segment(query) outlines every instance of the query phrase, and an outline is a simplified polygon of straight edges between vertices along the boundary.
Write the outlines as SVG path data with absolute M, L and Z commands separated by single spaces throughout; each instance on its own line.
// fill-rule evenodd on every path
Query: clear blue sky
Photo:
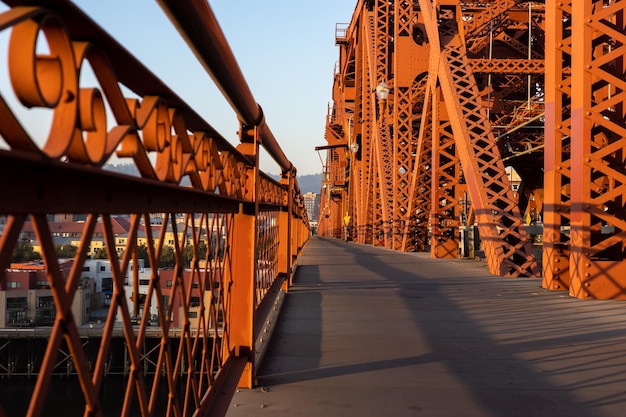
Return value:
M 254 97 L 263 109 L 267 123 L 289 159 L 294 163 L 300 175 L 321 172 L 322 167 L 314 147 L 325 143 L 323 136 L 328 103 L 331 99 L 333 72 L 339 53 L 334 41 L 336 23 L 349 22 L 358 0 L 319 0 L 313 1 L 291 0 L 209 0 L 210 4 L 249 84 Z M 234 114 L 158 5 L 155 0 L 75 0 L 76 4 L 81 8 L 157 75 L 232 143 L 237 143 L 238 122 Z M 278 168 L 265 157 L 262 164 L 263 170 L 278 174 Z

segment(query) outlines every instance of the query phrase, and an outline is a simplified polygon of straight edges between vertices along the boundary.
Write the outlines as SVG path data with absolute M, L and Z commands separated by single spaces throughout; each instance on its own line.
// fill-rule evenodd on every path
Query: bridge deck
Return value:
M 334 240 L 315 238 L 310 241 L 301 258 L 294 285 L 287 296 L 280 321 L 259 375 L 259 388 L 237 392 L 230 406 L 227 416 L 429 416 L 513 416 L 588 417 L 623 416 L 626 399 L 626 303 L 613 301 L 579 301 L 561 293 L 542 290 L 538 279 L 506 279 L 489 276 L 485 264 L 471 260 L 433 260 L 426 254 L 406 254 Z

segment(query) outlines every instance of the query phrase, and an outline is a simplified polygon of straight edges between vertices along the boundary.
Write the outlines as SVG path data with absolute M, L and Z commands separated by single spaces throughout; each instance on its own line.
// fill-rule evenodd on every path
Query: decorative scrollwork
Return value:
M 124 97 L 113 65 L 96 41 L 74 41 L 60 16 L 44 8 L 18 7 L 0 15 L 0 29 L 12 28 L 9 46 L 9 71 L 11 84 L 19 101 L 24 107 L 50 109 L 53 115 L 47 138 L 42 146 L 39 140 L 32 138 L 0 95 L 0 114 L 5 122 L 0 127 L 0 134 L 10 148 L 78 164 L 101 167 L 114 155 L 120 158 L 132 158 L 142 177 L 179 185 L 187 175 L 193 188 L 252 202 L 254 196 L 247 187 L 248 171 L 253 167 L 248 159 L 209 133 L 189 129 L 182 111 L 169 105 L 166 99 L 158 95 L 146 95 L 140 98 Z M 88 63 L 92 67 L 99 87 L 80 87 L 81 74 Z M 49 51 L 43 54 L 38 43 L 39 38 L 46 39 Z M 279 203 L 279 198 L 267 197 L 265 202 Z M 115 121 L 107 117 L 107 105 Z

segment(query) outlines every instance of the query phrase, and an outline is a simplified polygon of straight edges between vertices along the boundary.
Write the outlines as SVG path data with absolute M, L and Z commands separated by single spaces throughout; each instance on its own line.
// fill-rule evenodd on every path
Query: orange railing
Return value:
M 32 380 L 28 401 L 11 401 L 0 387 L 0 415 L 20 415 L 63 414 L 67 403 L 57 410 L 49 408 L 56 379 L 75 383 L 82 394 L 71 401 L 86 415 L 145 415 L 206 415 L 223 406 L 237 386 L 251 387 L 256 366 L 267 341 L 259 337 L 265 317 L 289 286 L 299 254 L 309 236 L 307 217 L 293 168 L 267 126 L 208 4 L 201 2 L 160 2 L 231 105 L 241 124 L 239 145 L 234 146 L 70 1 L 32 1 L 4 0 L 10 8 L 0 15 L 0 31 L 10 32 L 8 55 L 9 80 L 19 105 L 3 99 L 9 92 L 0 92 L 0 350 L 0 377 L 4 386 L 14 377 Z M 19 115 L 25 108 L 48 112 L 50 128 L 45 139 L 33 137 Z M 283 171 L 279 182 L 259 170 L 259 147 L 263 147 Z M 120 174 L 103 168 L 113 157 L 132 163 L 139 175 Z M 116 401 L 103 400 L 103 392 L 113 379 L 123 386 Z M 90 66 L 99 85 L 87 88 L 81 85 L 81 69 Z

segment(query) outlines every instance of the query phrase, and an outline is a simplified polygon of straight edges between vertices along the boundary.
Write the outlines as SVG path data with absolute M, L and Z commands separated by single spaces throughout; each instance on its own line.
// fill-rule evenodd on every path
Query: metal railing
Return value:
M 127 415 L 132 407 L 142 415 L 207 415 L 231 395 L 237 386 L 252 387 L 255 365 L 255 338 L 268 305 L 290 285 L 298 256 L 309 236 L 308 221 L 294 168 L 271 133 L 208 4 L 201 2 L 159 1 L 231 105 L 241 124 L 239 145 L 233 146 L 125 49 L 69 1 L 3 1 L 11 8 L 0 15 L 0 31 L 9 31 L 8 63 L 10 84 L 22 109 L 3 99 L 9 92 L 0 90 L 0 216 L 5 224 L 0 236 L 0 310 L 9 296 L 53 296 L 56 310 L 52 327 L 13 330 L 14 334 L 38 333 L 47 342 L 40 361 L 21 355 L 12 336 L 0 331 L 0 372 L 37 376 L 28 405 L 20 414 L 40 416 L 61 363 L 67 376 L 75 376 L 80 384 L 85 415 Z M 30 245 L 29 255 L 12 274 L 28 270 L 28 260 L 40 257 L 46 267 L 27 273 L 43 275 L 50 288 L 7 288 L 6 273 L 19 252 Z M 124 387 L 118 409 L 99 398 L 119 355 L 123 355 Z M 45 110 L 50 117 L 49 132 L 44 140 L 32 137 L 17 115 L 24 108 Z M 107 293 L 85 266 L 93 256 L 107 261 L 113 288 Z M 259 147 L 263 147 L 283 171 L 279 182 L 259 170 Z M 137 167 L 138 177 L 102 169 L 114 156 Z M 73 240 L 60 244 L 58 229 L 66 226 L 52 218 L 61 214 L 74 219 Z M 90 66 L 99 85 L 93 89 L 81 86 L 81 68 Z M 0 401 L 0 416 L 14 414 L 10 404 Z M 28 318 L 35 319 L 36 309 L 26 305 Z M 69 256 L 60 249 L 73 247 Z M 6 314 L 0 313 L 0 328 Z

